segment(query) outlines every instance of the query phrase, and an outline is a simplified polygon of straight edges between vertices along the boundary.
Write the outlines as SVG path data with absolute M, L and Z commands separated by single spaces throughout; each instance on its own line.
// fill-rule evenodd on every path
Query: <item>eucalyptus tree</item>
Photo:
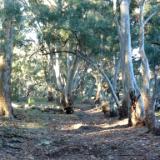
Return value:
M 77 82 L 76 78 L 79 72 L 79 71 L 78 67 L 81 65 L 77 65 L 78 58 L 76 56 L 72 56 L 67 53 L 63 55 L 58 52 L 63 48 L 67 48 L 65 49 L 69 50 L 71 43 L 69 42 L 69 38 L 70 34 L 67 30 L 63 29 L 63 24 L 65 20 L 65 18 L 62 14 L 62 8 L 61 1 L 55 1 L 55 5 L 54 8 L 49 8 L 49 6 L 45 5 L 42 3 L 35 3 L 31 2 L 31 7 L 33 8 L 38 6 L 38 11 L 33 13 L 37 16 L 36 23 L 39 25 L 40 31 L 38 34 L 39 39 L 39 43 L 41 46 L 41 50 L 44 57 L 46 55 L 49 59 L 49 67 L 48 74 L 44 74 L 49 77 L 50 77 L 49 83 L 52 84 L 57 91 L 61 93 L 61 102 L 64 106 L 65 109 L 67 113 L 72 111 L 71 107 L 72 103 L 71 96 L 73 90 L 75 90 L 75 84 L 73 87 L 73 82 Z M 67 110 L 69 107 L 69 111 Z
M 142 80 L 143 87 L 142 85 L 143 92 L 141 92 L 138 86 L 134 75 L 132 58 L 131 37 L 130 25 L 132 25 L 135 23 L 128 21 L 131 19 L 130 16 L 129 11 L 130 5 L 130 1 L 126 0 L 120 2 L 120 12 L 121 14 L 120 25 L 118 24 L 118 20 L 116 16 L 116 22 L 117 22 L 120 44 L 121 61 L 122 65 L 122 74 L 124 85 L 123 83 L 124 91 L 124 95 L 128 102 L 124 104 L 128 106 L 129 124 L 134 125 L 141 123 L 143 123 L 144 113 L 142 118 L 141 114 L 139 114 L 138 115 L 136 110 L 138 109 L 137 103 L 139 98 L 142 102 L 138 104 L 142 107 L 141 108 L 140 113 L 144 112 L 143 111 L 143 107 L 145 106 L 145 114 L 146 112 L 145 118 L 146 116 L 145 122 L 146 124 L 155 126 L 154 121 L 155 117 L 150 98 L 148 94 L 149 94 L 149 79 L 150 71 L 149 66 L 148 59 L 145 53 L 144 46 L 144 28 L 150 20 L 157 12 L 157 10 L 152 13 L 144 21 L 144 7 L 145 1 L 137 1 L 140 3 L 134 3 L 134 5 L 132 0 L 132 7 L 138 6 L 140 10 L 139 14 L 134 22 L 138 21 L 139 22 L 139 26 L 137 26 L 139 33 L 139 38 L 137 41 L 137 36 L 135 41 L 139 42 L 139 50 L 141 57 L 142 64 L 143 68 Z M 136 103 L 134 109 L 132 105 L 133 105 L 132 100 L 133 96 L 133 92 L 135 97 Z M 114 10 L 116 7 L 116 1 L 114 1 Z M 134 36 L 133 32 L 132 35 Z
M 144 0 L 140 0 L 142 1 L 139 1 L 140 15 L 139 22 L 140 26 L 139 33 L 139 50 L 141 57 L 142 65 L 142 69 L 143 87 L 143 93 L 145 104 L 146 122 L 147 127 L 148 125 L 149 130 L 154 131 L 158 129 L 155 119 L 154 108 L 155 108 L 154 103 L 151 103 L 151 101 L 155 102 L 154 97 L 155 95 L 153 93 L 153 100 L 150 99 L 151 95 L 149 90 L 150 88 L 149 84 L 150 82 L 150 69 L 148 59 L 145 52 L 144 41 L 145 43 L 144 29 L 147 24 L 158 12 L 157 5 L 156 8 L 152 7 L 155 9 L 150 11 L 152 12 L 144 21 L 144 15 L 145 17 L 144 10 L 145 4 L 148 3 Z
M 104 17 L 111 11 L 108 3 L 104 5 L 101 1 L 93 1 L 95 2 L 87 1 L 54 1 L 54 5 L 47 5 L 38 1 L 34 2 L 30 0 L 32 11 L 35 16 L 35 22 L 36 26 L 40 28 L 40 32 L 38 34 L 39 40 L 39 44 L 43 47 L 41 48 L 43 55 L 47 55 L 50 59 L 51 65 L 53 69 L 49 71 L 54 73 L 54 82 L 52 79 L 52 83 L 55 83 L 55 87 L 58 91 L 62 93 L 62 100 L 65 106 L 70 106 L 66 103 L 71 99 L 71 94 L 79 85 L 74 83 L 79 81 L 77 79 L 81 80 L 80 72 L 83 72 L 84 70 L 78 68 L 84 65 L 82 62 L 80 64 L 79 58 L 73 55 L 69 55 L 71 52 L 76 54 L 79 53 L 87 53 L 87 56 L 92 53 L 92 57 L 95 54 L 99 54 L 103 47 L 103 49 L 105 54 L 110 52 L 114 47 L 108 44 L 112 44 L 112 37 L 107 35 L 109 30 L 113 28 L 109 24 L 111 23 Z M 103 46 L 102 43 L 102 35 L 103 37 Z M 108 27 L 108 30 L 105 29 Z M 108 10 L 105 9 L 108 8 Z
M 129 125 L 136 125 L 139 123 L 143 123 L 141 118 L 139 114 L 138 116 L 136 110 L 135 106 L 133 106 L 137 104 L 132 104 L 133 99 L 131 98 L 135 97 L 137 102 L 140 95 L 139 90 L 135 77 L 133 69 L 132 54 L 131 42 L 130 23 L 130 15 L 129 11 L 130 7 L 130 1 L 128 0 L 122 0 L 120 3 L 120 17 L 121 15 L 120 24 L 120 34 L 121 42 L 120 40 L 121 52 L 121 56 L 122 70 L 122 74 L 124 90 L 124 95 L 126 103 L 124 104 L 127 106 L 128 110 L 129 121 Z
M 145 110 L 145 124 L 148 126 L 149 130 L 157 130 L 155 129 L 156 124 L 154 110 L 154 103 L 152 102 L 151 95 L 150 78 L 151 78 L 150 74 L 151 70 L 150 71 L 149 61 L 146 52 L 145 53 L 146 48 L 149 48 L 149 46 L 144 45 L 147 43 L 145 39 L 149 37 L 147 32 L 148 26 L 151 26 L 152 24 L 153 23 L 149 24 L 157 13 L 158 15 L 159 7 L 156 2 L 141 0 L 138 1 L 134 1 L 137 3 L 135 3 L 137 8 L 133 8 L 136 10 L 137 10 L 136 17 L 136 21 L 138 22 L 138 26 L 136 23 L 135 28 L 137 28 L 137 31 L 135 35 L 139 35 L 139 39 L 135 38 L 138 46 L 139 47 L 139 51 L 141 64 L 141 72 L 142 80 L 141 85 L 142 83 L 141 90 L 141 95 L 143 102 Z
M 12 117 L 13 113 L 11 103 L 11 77 L 12 59 L 13 53 L 14 41 L 15 33 L 14 35 L 16 25 L 20 20 L 21 11 L 20 10 L 20 2 L 19 4 L 17 0 L 4 0 L 3 3 L 1 10 L 1 22 L 2 28 L 1 33 L 1 56 L 3 56 L 2 60 L 4 60 L 3 71 L 1 68 L 1 72 L 3 72 L 1 75 L 1 83 L 2 87 L 1 91 L 1 95 L 5 100 L 0 102 L 2 103 L 6 102 L 6 105 L 0 104 L 1 108 L 3 114 L 8 117 Z M 6 111 L 7 109 L 7 113 Z

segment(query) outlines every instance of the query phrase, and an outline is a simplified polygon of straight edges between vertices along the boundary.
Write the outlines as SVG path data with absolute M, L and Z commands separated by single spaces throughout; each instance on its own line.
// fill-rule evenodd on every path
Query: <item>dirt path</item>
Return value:
M 85 106 L 77 105 L 75 113 L 72 115 L 59 114 L 55 114 L 51 111 L 49 112 L 41 111 L 37 109 L 23 110 L 25 109 L 17 109 L 16 114 L 17 114 L 17 118 L 14 122 L 10 122 L 5 120 L 0 120 L 0 160 L 136 160 L 160 160 L 160 137 L 145 133 L 148 131 L 144 128 L 126 128 L 127 120 L 119 121 L 115 119 L 105 119 L 103 115 L 99 109 L 92 109 L 91 107 Z

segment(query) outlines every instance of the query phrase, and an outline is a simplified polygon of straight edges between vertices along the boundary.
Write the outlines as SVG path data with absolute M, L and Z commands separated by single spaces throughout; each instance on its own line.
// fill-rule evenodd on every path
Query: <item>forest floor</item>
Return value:
M 15 120 L 11 121 L 4 119 L 0 119 L 0 160 L 160 160 L 160 137 L 154 136 L 150 133 L 147 133 L 147 129 L 145 127 L 141 128 L 137 128 L 127 127 L 127 119 L 119 120 L 116 118 L 112 118 L 106 119 L 100 109 L 87 105 L 79 105 L 81 104 L 75 106 L 75 112 L 71 115 L 67 115 L 51 109 L 42 109 L 42 106 L 31 108 L 24 108 L 20 105 L 16 106 L 15 113 L 17 118 Z

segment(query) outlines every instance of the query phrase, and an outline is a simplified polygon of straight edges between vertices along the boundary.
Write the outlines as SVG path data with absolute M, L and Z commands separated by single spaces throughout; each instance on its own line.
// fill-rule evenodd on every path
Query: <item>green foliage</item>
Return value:
M 112 15 L 111 5 L 105 5 L 100 1 L 93 1 L 95 2 L 87 1 L 74 1 L 70 0 L 72 1 L 67 1 L 67 6 L 64 10 L 62 3 L 61 5 L 57 2 L 57 8 L 50 8 L 46 5 L 42 3 L 36 3 L 32 2 L 32 11 L 36 16 L 36 20 L 41 27 L 41 33 L 38 33 L 40 42 L 45 41 L 49 46 L 57 44 L 64 47 L 66 42 L 73 44 L 74 48 L 76 48 L 77 43 L 81 49 L 87 49 L 93 53 L 99 54 L 101 39 L 100 40 L 101 35 L 108 36 L 109 30 L 113 30 L 112 34 L 115 34 L 114 28 L 112 27 L 113 19 L 105 18 Z M 103 43 L 109 47 L 104 48 L 104 52 L 111 52 L 108 43 L 113 43 L 111 42 L 114 38 L 108 41 L 104 37 Z
M 35 104 L 35 100 L 31 97 L 29 97 L 27 101 L 28 105 L 30 106 Z
M 22 7 L 20 3 L 17 1 L 6 1 L 5 4 L 6 4 L 5 7 L 3 11 L 5 15 L 5 18 L 8 19 L 13 19 L 18 22 L 22 21 L 21 20 L 21 13 L 22 15 L 21 11 L 21 7 Z
M 13 64 L 12 85 L 12 96 L 17 99 L 20 96 L 25 96 L 27 91 L 27 83 L 29 82 L 34 85 L 33 96 L 46 94 L 46 83 L 51 83 L 53 87 L 55 83 L 53 70 L 50 70 L 49 65 L 49 58 L 46 56 L 41 56 L 41 54 L 51 54 L 56 50 L 68 50 L 75 51 L 78 49 L 90 55 L 99 63 L 103 61 L 104 69 L 110 78 L 112 78 L 114 69 L 113 57 L 117 59 L 119 52 L 119 42 L 117 30 L 117 26 L 115 25 L 114 20 L 111 1 L 92 0 L 65 0 L 57 1 L 53 0 L 53 4 L 49 5 L 45 2 L 41 0 L 29 0 L 28 6 L 22 6 L 21 2 L 17 0 L 13 3 L 5 8 L 0 10 L 0 18 L 4 20 L 4 18 L 12 18 L 15 22 L 15 31 L 16 37 L 13 44 L 20 49 L 19 53 L 16 52 L 13 58 L 14 62 Z M 150 64 L 152 68 L 160 62 L 159 50 L 159 46 L 153 44 L 153 42 L 159 42 L 159 32 L 160 28 L 159 13 L 151 19 L 145 28 L 145 50 L 149 59 Z M 131 3 L 131 26 L 132 44 L 133 48 L 138 47 L 139 26 L 137 16 L 134 12 L 138 5 L 136 0 L 132 0 Z M 65 81 L 67 76 L 66 65 L 67 62 L 65 54 L 60 54 L 60 63 L 62 77 Z M 148 5 L 145 9 L 145 18 L 147 18 L 158 6 L 147 1 Z M 86 96 L 90 87 L 94 86 L 94 80 L 88 75 L 83 79 L 86 79 Z M 38 39 L 38 43 L 34 44 L 26 35 L 34 30 L 35 31 Z M 4 32 L 0 30 L 0 39 L 4 39 Z M 135 64 L 135 72 L 139 65 L 139 64 Z M 1 48 L 3 48 L 3 44 L 1 44 Z M 21 13 L 23 9 L 24 13 Z
M 37 93 L 41 98 L 44 93 L 46 85 L 44 77 L 44 73 L 42 63 L 42 61 L 40 57 L 34 56 L 30 59 L 30 54 L 28 54 L 25 52 L 18 53 L 21 51 L 19 50 L 18 49 L 14 56 L 13 64 L 12 79 L 12 98 L 15 100 L 19 100 L 23 97 L 26 97 L 29 87 L 30 86 L 34 86 L 31 90 L 31 94 L 35 96 L 36 96 Z

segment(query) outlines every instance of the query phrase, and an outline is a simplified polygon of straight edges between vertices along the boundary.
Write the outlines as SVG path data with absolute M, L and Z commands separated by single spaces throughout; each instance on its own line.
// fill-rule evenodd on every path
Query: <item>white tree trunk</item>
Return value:
M 65 89 L 65 100 L 66 104 L 67 104 L 71 103 L 69 102 L 72 98 L 72 91 L 73 87 L 71 87 L 75 84 L 73 82 L 75 71 L 76 73 L 77 67 L 78 57 L 76 56 L 77 57 L 70 56 L 72 55 L 67 54 L 67 77 Z
M 54 64 L 53 63 L 54 73 L 55 71 L 56 82 L 57 86 L 60 91 L 63 91 L 62 81 L 61 77 L 60 66 L 60 62 L 59 53 L 55 53 L 53 62 Z
M 139 36 L 139 52 L 141 56 L 142 64 L 142 70 L 143 86 L 143 92 L 149 94 L 149 88 L 150 74 L 150 70 L 147 55 L 146 57 L 144 46 L 144 0 L 142 0 L 140 3 L 140 7 L 139 5 L 140 11 L 140 21 Z
M 155 106 L 155 96 L 154 92 L 151 100 L 149 81 L 150 83 L 150 69 L 148 59 L 145 53 L 144 44 L 144 38 L 145 40 L 144 33 L 144 29 L 145 25 L 149 19 L 148 18 L 145 22 L 144 19 L 144 12 L 145 0 L 141 0 L 139 4 L 140 12 L 140 19 L 139 24 L 140 22 L 139 35 L 139 52 L 141 56 L 142 64 L 142 73 L 143 87 L 142 85 L 143 93 L 143 98 L 145 106 L 145 121 L 147 126 L 150 131 L 155 132 L 155 134 L 160 134 L 160 129 L 158 125 L 157 127 L 156 121 L 155 112 L 154 114 Z M 156 69 L 155 71 L 155 80 L 156 82 L 157 74 Z M 149 18 L 151 18 L 150 16 Z
M 130 28 L 130 16 L 129 12 L 130 4 L 130 0 L 122 0 L 120 4 L 121 22 L 120 26 L 121 36 L 121 43 L 120 41 L 122 56 L 121 54 L 122 72 L 123 82 L 125 98 L 125 103 L 126 107 L 128 107 L 129 125 L 135 125 L 138 123 L 138 119 L 136 111 L 136 109 L 132 110 L 131 100 L 130 93 L 132 91 L 137 91 L 137 85 L 136 80 L 134 75 L 132 59 L 131 41 Z
M 131 44 L 130 27 L 130 20 L 129 7 L 130 3 L 129 0 L 122 0 L 120 5 L 121 17 L 121 30 L 122 38 L 123 38 L 121 43 L 123 47 L 122 51 L 122 64 L 123 62 L 125 68 L 123 68 L 124 70 L 123 74 L 125 82 L 125 92 L 128 93 L 128 89 L 134 89 L 134 75 L 133 70 L 132 57 Z
M 95 101 L 99 101 L 100 100 L 101 88 L 102 88 L 101 85 L 101 77 L 102 76 L 98 75 L 96 77 L 96 84 L 97 88 L 96 93 Z
M 116 59 L 115 62 L 115 69 L 113 70 L 115 70 L 113 82 L 113 87 L 116 92 L 117 90 L 117 81 L 119 76 L 120 66 L 121 62 L 120 59 L 120 57 L 116 63 Z

